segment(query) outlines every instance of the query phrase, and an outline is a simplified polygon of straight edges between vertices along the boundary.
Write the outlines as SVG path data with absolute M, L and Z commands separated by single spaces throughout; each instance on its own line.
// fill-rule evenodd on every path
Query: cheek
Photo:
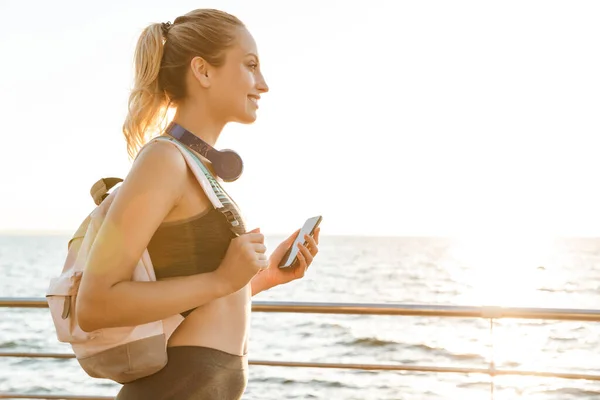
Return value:
M 239 83 L 240 87 L 244 87 L 245 89 L 252 88 L 254 87 L 255 83 L 255 77 L 252 71 L 247 68 L 246 66 L 242 66 L 240 71 L 239 72 Z
M 256 77 L 254 73 L 250 72 L 248 72 L 248 79 L 250 87 L 252 87 L 252 88 L 256 86 Z
M 246 102 L 248 94 L 252 93 L 256 82 L 256 78 L 254 74 L 244 66 L 240 68 L 234 68 L 223 75 L 219 76 L 218 82 L 213 89 L 217 89 L 213 93 L 213 104 L 221 108 L 227 108 L 232 107 L 236 108 L 241 107 L 245 109 L 247 105 Z

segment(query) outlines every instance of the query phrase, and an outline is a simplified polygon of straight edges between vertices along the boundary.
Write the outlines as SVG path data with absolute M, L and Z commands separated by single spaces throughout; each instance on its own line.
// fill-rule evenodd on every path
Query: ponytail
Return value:
M 161 23 L 154 23 L 144 29 L 138 40 L 135 51 L 135 57 L 134 85 L 129 97 L 128 106 L 128 113 L 123 126 L 123 131 L 127 144 L 127 150 L 130 158 L 134 159 L 140 148 L 147 142 L 148 136 L 158 133 L 160 122 L 167 110 L 168 104 L 168 97 L 160 87 L 158 78 L 164 49 L 164 41 Z
M 140 35 L 135 50 L 135 71 L 134 84 L 128 101 L 128 113 L 123 126 L 123 131 L 127 144 L 127 152 L 133 160 L 142 146 L 146 144 L 147 140 L 159 133 L 166 123 L 168 109 L 177 107 L 187 97 L 186 76 L 190 62 L 196 56 L 202 57 L 213 66 L 221 66 L 225 61 L 225 50 L 234 45 L 237 39 L 239 28 L 244 27 L 243 23 L 233 15 L 215 9 L 198 9 L 176 18 L 173 23 L 155 23 L 148 26 Z

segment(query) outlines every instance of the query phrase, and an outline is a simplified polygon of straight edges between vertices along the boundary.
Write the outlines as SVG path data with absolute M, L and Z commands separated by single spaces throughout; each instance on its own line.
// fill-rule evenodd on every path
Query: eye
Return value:
M 258 66 L 259 65 L 255 63 L 252 63 L 248 64 L 248 66 L 251 70 L 255 71 Z

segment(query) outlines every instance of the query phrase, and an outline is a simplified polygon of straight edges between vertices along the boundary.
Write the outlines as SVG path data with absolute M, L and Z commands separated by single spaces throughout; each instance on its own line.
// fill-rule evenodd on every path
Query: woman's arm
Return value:
M 261 292 L 270 289 L 275 285 L 271 285 L 266 278 L 265 271 L 261 271 L 251 279 L 251 288 L 252 296 L 254 296 Z
M 77 319 L 83 331 L 92 331 L 100 328 L 137 325 L 165 318 L 201 305 L 228 294 L 229 286 L 215 272 L 155 282 L 132 282 L 131 278 L 136 265 L 156 229 L 183 195 L 189 171 L 185 161 L 179 150 L 169 143 L 158 141 L 145 148 L 135 161 L 129 174 L 120 187 L 92 246 L 82 278 L 76 305 Z

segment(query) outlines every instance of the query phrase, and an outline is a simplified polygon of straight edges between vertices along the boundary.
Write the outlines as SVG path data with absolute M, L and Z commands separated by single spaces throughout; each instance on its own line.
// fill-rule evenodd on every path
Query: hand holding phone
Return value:
M 279 268 L 289 268 L 294 266 L 297 260 L 298 248 L 298 243 L 303 243 L 305 246 L 307 243 L 304 238 L 304 235 L 307 234 L 312 237 L 316 228 L 318 227 L 323 217 L 319 215 L 314 217 L 308 218 L 305 222 L 303 226 L 300 230 L 293 244 L 283 256 L 279 265 Z

